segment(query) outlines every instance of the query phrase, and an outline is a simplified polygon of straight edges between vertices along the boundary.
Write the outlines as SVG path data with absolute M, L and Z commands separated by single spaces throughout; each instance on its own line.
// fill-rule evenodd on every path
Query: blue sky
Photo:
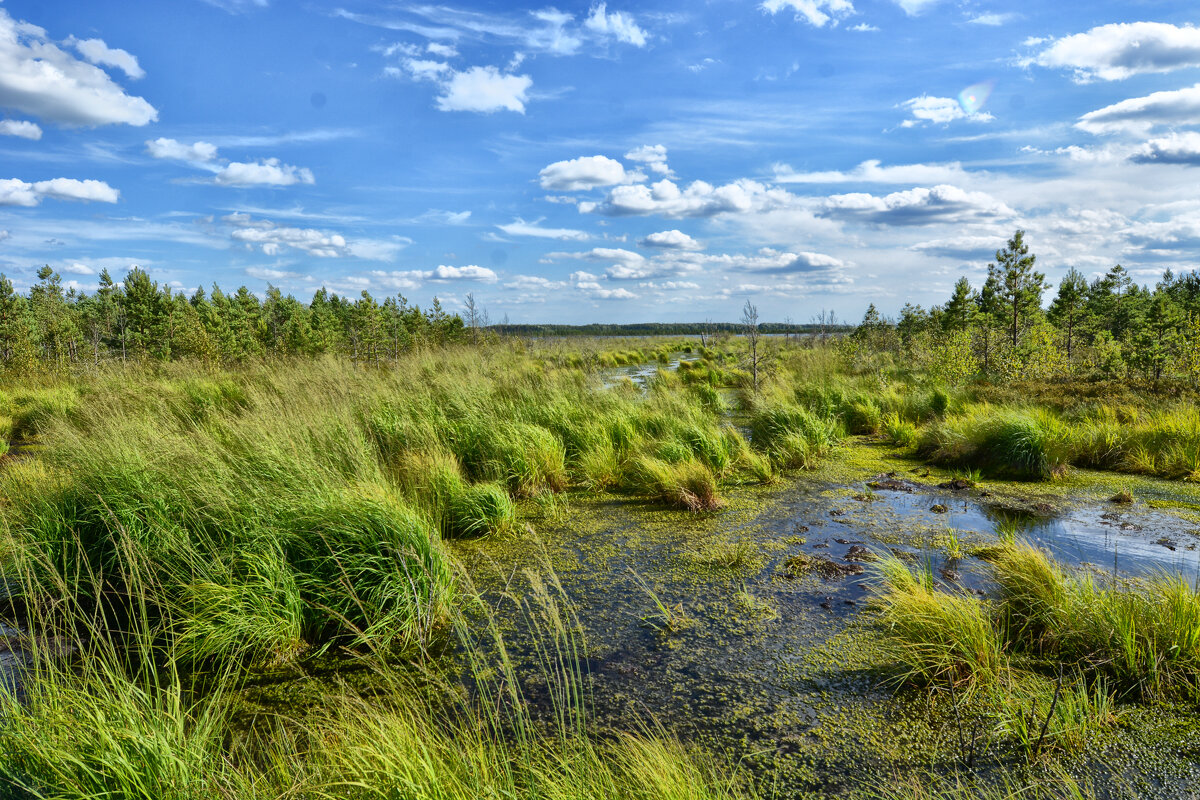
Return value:
M 105 266 L 118 278 L 134 263 L 179 290 L 276 286 L 307 300 L 321 285 L 344 294 L 403 295 L 424 306 L 436 295 L 453 310 L 470 291 L 495 320 L 569 322 L 734 319 L 750 298 L 764 319 L 806 321 L 823 308 L 855 320 L 871 301 L 892 315 L 905 303 L 941 303 L 960 274 L 979 284 L 993 252 L 1020 226 L 1052 282 L 1073 266 L 1091 276 L 1121 262 L 1143 283 L 1153 283 L 1165 268 L 1192 269 L 1200 241 L 1200 11 L 1181 0 L 1037 4 L 964 0 L 798 0 L 540 4 L 177 0 L 161 3 L 0 0 L 0 269 L 24 289 L 44 262 L 87 291 Z

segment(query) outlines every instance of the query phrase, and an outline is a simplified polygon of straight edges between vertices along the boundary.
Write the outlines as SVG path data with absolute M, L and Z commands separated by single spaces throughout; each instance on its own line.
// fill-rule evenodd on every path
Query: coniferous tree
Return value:
M 976 296 L 965 275 L 956 282 L 952 296 L 945 306 L 941 318 L 943 328 L 948 331 L 963 331 L 968 329 L 974 321 L 978 309 Z
M 1066 342 L 1066 353 L 1068 360 L 1072 358 L 1076 327 L 1078 326 L 1085 310 L 1088 287 L 1085 277 L 1073 266 L 1064 277 L 1059 287 L 1058 292 L 1050 308 L 1049 317 L 1052 322 L 1065 328 Z
M 996 279 L 996 296 L 1005 309 L 1011 336 L 1011 344 L 1015 348 L 1018 344 L 1021 321 L 1041 308 L 1042 292 L 1048 287 L 1043 274 L 1033 270 L 1036 256 L 1029 253 L 1029 247 L 1024 241 L 1024 231 L 1018 229 L 1005 247 L 995 253 L 995 262 L 989 266 L 989 282 L 994 275 Z

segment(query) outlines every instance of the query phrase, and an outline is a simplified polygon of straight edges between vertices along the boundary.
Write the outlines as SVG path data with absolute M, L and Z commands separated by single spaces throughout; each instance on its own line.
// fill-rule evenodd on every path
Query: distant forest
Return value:
M 489 324 L 486 312 L 467 294 L 463 314 L 447 313 L 436 296 L 425 310 L 399 295 L 377 300 L 365 291 L 355 300 L 320 289 L 307 304 L 270 286 L 262 299 L 244 286 L 229 294 L 216 287 L 187 294 L 154 282 L 143 269 L 133 267 L 119 283 L 106 270 L 101 273 L 96 292 L 88 293 L 64 287 L 60 275 L 47 266 L 39 270 L 36 281 L 27 294 L 18 293 L 9 279 L 0 273 L 0 368 L 15 372 L 110 361 L 194 359 L 216 364 L 239 364 L 256 358 L 339 354 L 358 362 L 390 361 L 412 347 L 478 341 L 498 337 L 636 336 L 733 334 L 744 332 L 744 325 L 735 323 L 666 323 L 566 325 Z M 758 328 L 766 334 L 850 331 L 823 312 L 824 324 L 765 323 Z
M 584 325 L 538 324 L 502 324 L 492 325 L 487 329 L 500 334 L 528 337 L 580 337 L 697 336 L 703 334 L 740 334 L 745 332 L 745 323 L 722 322 L 678 323 L 647 323 L 613 324 L 596 323 Z M 824 324 L 760 323 L 757 328 L 761 334 L 812 334 L 840 332 L 846 333 L 855 329 L 853 324 Z

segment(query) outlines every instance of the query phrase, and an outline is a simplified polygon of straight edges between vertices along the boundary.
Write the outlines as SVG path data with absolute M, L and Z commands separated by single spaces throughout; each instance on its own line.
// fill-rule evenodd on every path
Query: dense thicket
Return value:
M 959 280 L 947 302 L 927 310 L 918 305 L 905 304 L 897 321 L 883 319 L 872 305 L 847 345 L 853 353 L 890 351 L 916 371 L 925 371 L 951 384 L 978 377 L 993 381 L 1074 379 L 1139 380 L 1161 386 L 1200 386 L 1200 273 L 1166 271 L 1153 287 L 1138 285 L 1120 264 L 1090 282 L 1074 267 L 1065 275 L 1048 307 L 1044 306 L 1045 294 L 1051 287 L 1034 268 L 1036 256 L 1030 254 L 1022 230 L 1018 232 L 996 255 L 984 284 L 976 290 L 965 277 Z
M 320 289 L 307 305 L 269 285 L 264 300 L 243 287 L 228 295 L 214 284 L 210 294 L 199 288 L 191 297 L 151 280 L 146 272 L 135 266 L 118 285 L 106 270 L 101 273 L 97 292 L 88 294 L 64 288 L 60 276 L 47 266 L 38 271 L 38 281 L 25 296 L 15 292 L 12 282 L 0 274 L 0 367 L 19 372 L 33 367 L 134 359 L 198 359 L 221 364 L 238 364 L 254 357 L 343 354 L 357 361 L 393 360 L 417 342 L 441 343 L 468 335 L 461 317 L 446 313 L 435 296 L 432 306 L 425 311 L 398 295 L 378 302 L 365 290 L 356 301 Z

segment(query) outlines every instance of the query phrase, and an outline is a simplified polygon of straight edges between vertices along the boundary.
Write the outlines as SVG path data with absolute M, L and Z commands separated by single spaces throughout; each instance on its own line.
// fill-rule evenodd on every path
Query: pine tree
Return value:
M 1043 274 L 1033 270 L 1036 256 L 1029 253 L 1029 247 L 1024 241 L 1024 231 L 1018 229 L 1003 249 L 996 251 L 995 262 L 989 266 L 989 281 L 995 275 L 997 297 L 1004 306 L 1011 333 L 1011 344 L 1015 348 L 1018 343 L 1021 321 L 1041 308 L 1042 292 L 1049 287 Z
M 1049 314 L 1050 320 L 1060 326 L 1065 326 L 1066 340 L 1066 353 L 1068 361 L 1072 358 L 1076 329 L 1085 310 L 1088 286 L 1085 277 L 1073 266 L 1064 277 L 1059 287 L 1057 295 L 1052 303 Z
M 970 328 L 977 312 L 977 299 L 965 275 L 956 282 L 953 294 L 944 308 L 941 318 L 943 328 L 948 331 L 964 331 Z

